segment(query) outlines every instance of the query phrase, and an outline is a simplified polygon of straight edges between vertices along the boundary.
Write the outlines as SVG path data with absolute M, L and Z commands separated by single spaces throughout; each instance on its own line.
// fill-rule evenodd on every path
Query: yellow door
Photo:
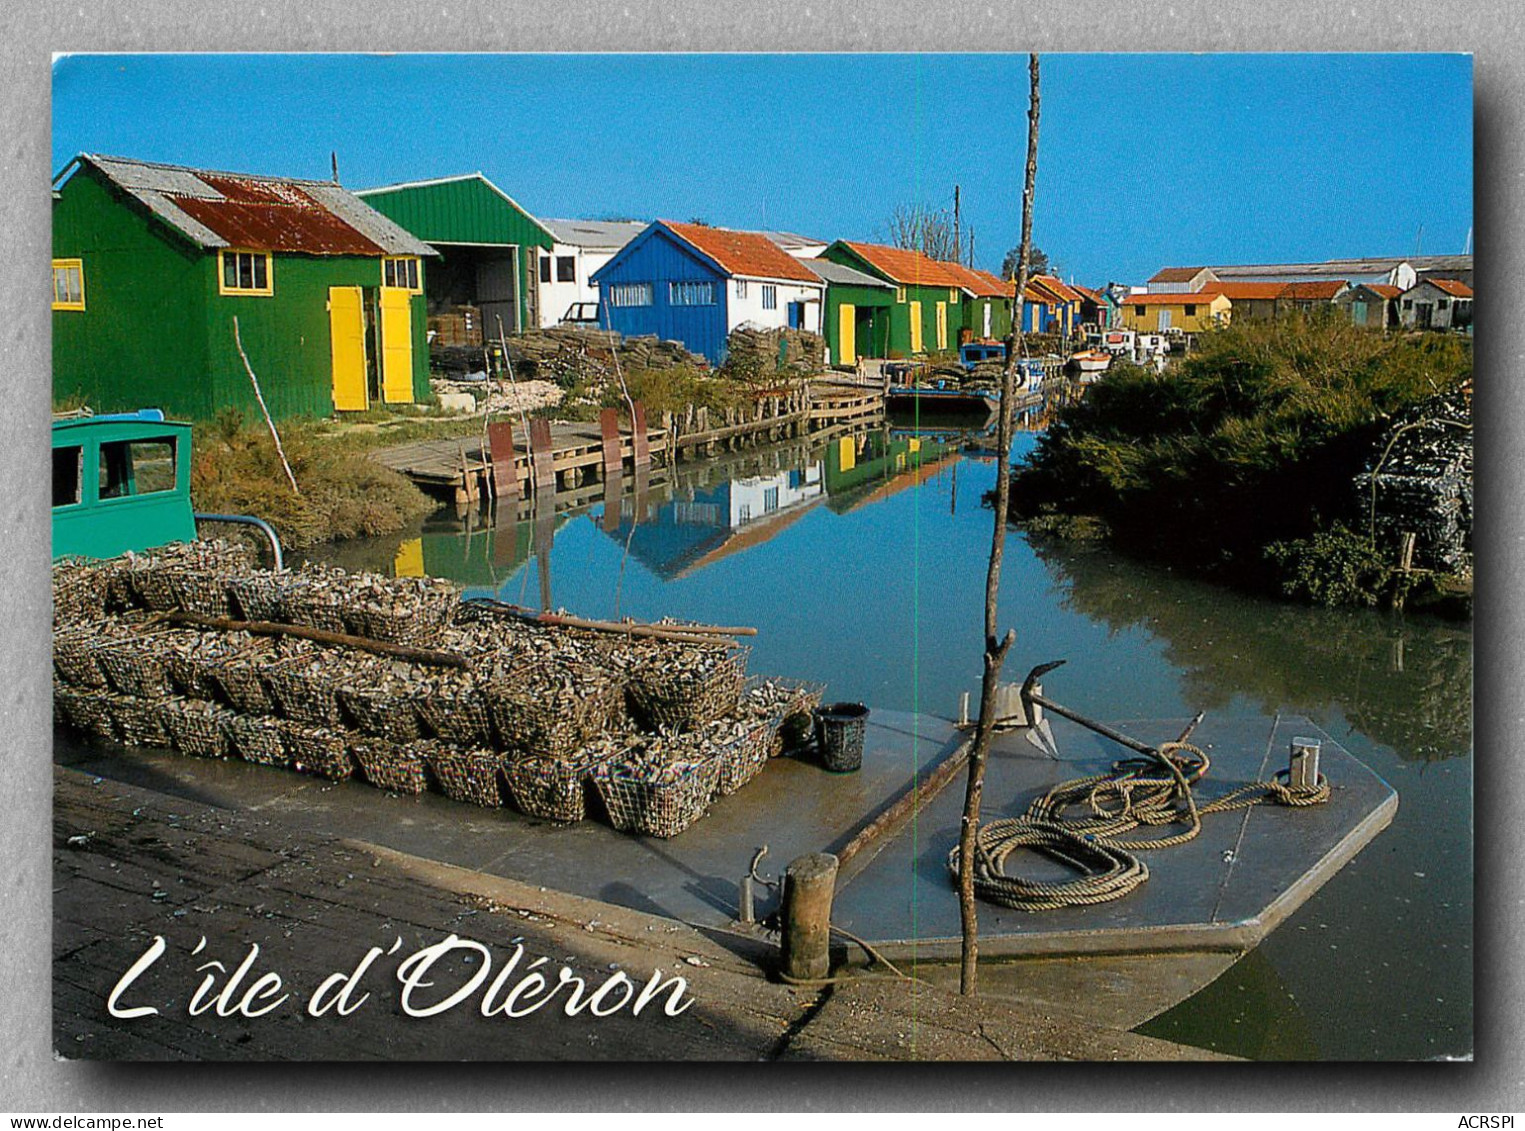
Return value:
M 839 457 L 839 470 L 844 472 L 854 470 L 856 463 L 856 449 L 852 437 L 842 437 L 839 441 L 838 451 Z
M 912 353 L 920 353 L 923 348 L 923 331 L 921 315 L 922 305 L 920 301 L 913 301 L 909 303 L 910 321 L 910 341 Z
M 936 324 L 937 346 L 938 351 L 947 349 L 948 338 L 947 317 L 947 304 L 939 301 L 936 305 Z
M 413 359 L 411 317 L 411 294 L 406 288 L 382 287 L 380 291 L 381 321 L 382 398 L 385 403 L 413 403 Z
M 855 349 L 855 306 L 843 303 L 839 308 L 839 344 L 837 364 L 855 364 L 857 357 Z
M 329 290 L 333 400 L 336 411 L 365 411 L 368 407 L 364 319 L 361 287 L 334 287 Z

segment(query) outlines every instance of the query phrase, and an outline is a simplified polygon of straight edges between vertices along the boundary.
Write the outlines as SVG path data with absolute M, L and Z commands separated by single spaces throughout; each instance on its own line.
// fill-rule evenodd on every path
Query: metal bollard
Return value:
M 1312 789 L 1317 787 L 1319 772 L 1320 741 L 1312 738 L 1295 737 L 1291 740 L 1289 764 L 1289 789 Z
M 748 924 L 755 922 L 755 884 L 751 874 L 741 878 L 739 885 L 739 921 Z

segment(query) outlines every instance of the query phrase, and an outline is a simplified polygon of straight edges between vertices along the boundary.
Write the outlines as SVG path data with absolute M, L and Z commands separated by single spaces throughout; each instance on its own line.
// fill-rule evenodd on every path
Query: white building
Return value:
M 647 226 L 645 222 L 562 219 L 541 220 L 542 225 L 553 234 L 555 244 L 550 252 L 541 251 L 538 266 L 540 325 L 545 328 L 558 324 L 576 303 L 592 304 L 594 309 L 599 300 L 599 288 L 590 281 L 592 275 Z

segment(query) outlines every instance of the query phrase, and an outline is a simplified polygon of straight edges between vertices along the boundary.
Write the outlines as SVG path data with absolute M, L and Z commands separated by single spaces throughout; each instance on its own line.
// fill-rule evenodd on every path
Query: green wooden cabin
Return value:
M 359 190 L 356 195 L 442 254 L 424 290 L 431 313 L 466 305 L 480 308 L 484 333 L 490 338 L 497 337 L 499 319 L 508 334 L 539 327 L 539 275 L 541 259 L 549 256 L 555 242 L 555 235 L 480 172 L 463 175 Z
M 892 315 L 896 289 L 894 285 L 877 277 L 833 261 L 818 258 L 802 261 L 826 283 L 822 327 L 832 365 L 854 366 L 859 358 L 884 358 L 888 356 Z
M 97 412 L 132 410 L 149 403 L 185 419 L 206 419 L 230 407 L 257 418 L 259 409 L 249 371 L 252 367 L 272 417 L 321 417 L 382 403 L 413 403 L 429 395 L 423 288 L 428 247 L 334 183 L 232 174 L 82 154 L 56 178 L 53 199 L 53 388 L 55 401 L 81 401 Z
M 828 247 L 820 257 L 889 283 L 895 288 L 888 312 L 888 328 L 884 354 L 876 356 L 904 358 L 946 350 L 956 350 L 964 318 L 962 281 L 941 263 L 918 252 L 872 244 L 839 240 Z
M 72 556 L 106 558 L 197 537 L 190 494 L 191 425 L 163 420 L 163 414 L 150 410 L 132 414 L 55 418 L 52 428 L 52 558 Z

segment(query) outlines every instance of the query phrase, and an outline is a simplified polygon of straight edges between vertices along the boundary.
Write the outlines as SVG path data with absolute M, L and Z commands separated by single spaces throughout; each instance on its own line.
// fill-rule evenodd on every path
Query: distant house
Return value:
M 1057 334 L 1066 337 L 1072 336 L 1080 322 L 1081 296 L 1056 277 L 1040 275 L 1030 277 L 1023 297 L 1020 327 L 1023 333 Z
M 644 221 L 547 220 L 541 222 L 556 238 L 550 252 L 540 252 L 537 271 L 539 298 L 540 326 L 554 326 L 565 317 L 575 303 L 598 305 L 599 289 L 592 281 L 593 274 L 608 262 L 622 247 L 647 227 Z
M 600 322 L 626 336 L 651 335 L 678 341 L 718 365 L 724 360 L 729 332 L 745 325 L 763 329 L 791 327 L 820 333 L 825 286 L 821 278 L 762 234 L 658 220 L 629 242 L 592 276 L 600 291 Z
M 1385 330 L 1399 325 L 1397 302 L 1403 292 L 1398 287 L 1381 284 L 1356 284 L 1338 296 L 1334 301 L 1336 306 L 1347 313 L 1354 325 Z
M 1123 327 L 1139 332 L 1161 332 L 1175 330 L 1191 333 L 1206 331 L 1229 323 L 1233 308 L 1232 300 L 1220 292 L 1198 293 L 1142 293 L 1129 296 L 1123 309 Z
M 1284 284 L 1276 300 L 1280 311 L 1298 311 L 1309 313 L 1326 309 L 1341 295 L 1351 288 L 1346 280 L 1333 279 L 1329 280 L 1297 281 Z
M 1112 315 L 1115 307 L 1101 291 L 1071 283 L 1071 287 L 1080 297 L 1080 309 L 1079 318 L 1082 326 L 1088 325 L 1098 330 L 1105 330 L 1112 326 Z
M 1402 325 L 1407 328 L 1446 330 L 1451 329 L 1465 329 L 1471 325 L 1473 292 L 1465 283 L 1448 279 L 1427 279 L 1419 282 L 1402 293 L 1399 300 L 1399 314 Z
M 964 284 L 962 276 L 951 271 L 948 265 L 915 251 L 859 242 L 838 240 L 823 252 L 821 258 L 851 267 L 895 285 L 894 303 L 891 308 L 887 357 L 904 357 L 955 348 L 962 323 Z
M 553 233 L 480 172 L 360 190 L 354 194 L 419 239 L 438 249 L 442 257 L 423 288 L 430 314 L 465 305 L 479 308 L 485 335 L 496 339 L 500 323 L 504 333 L 512 334 L 540 324 L 537 277 L 539 255 L 552 252 L 555 241 Z
M 157 407 L 177 416 L 204 420 L 229 407 L 257 417 L 259 407 L 248 369 L 252 368 L 272 417 L 322 416 L 381 403 L 413 403 L 429 393 L 423 290 L 435 251 L 335 183 L 221 172 L 81 153 L 56 177 L 53 198 L 53 387 L 55 398 L 80 397 L 98 412 Z
M 896 286 L 878 277 L 826 259 L 816 258 L 801 261 L 822 280 L 826 289 L 822 332 L 827 342 L 829 363 L 837 365 L 855 365 L 859 358 L 883 358 L 888 357 L 892 308 L 895 304 Z
M 1257 320 L 1274 318 L 1279 311 L 1278 300 L 1286 284 L 1279 282 L 1236 281 L 1232 282 L 1216 281 L 1208 285 L 1203 294 L 1220 294 L 1228 298 L 1232 304 L 1233 315 L 1236 320 Z
M 1160 270 L 1148 281 L 1146 289 L 1148 293 L 1168 294 L 1175 293 L 1191 293 L 1200 291 L 1218 279 L 1210 267 L 1168 267 Z
M 1407 260 L 1416 273 L 1417 279 L 1444 278 L 1463 283 L 1469 287 L 1473 287 L 1473 256 L 1469 254 L 1452 255 L 1414 256 Z

